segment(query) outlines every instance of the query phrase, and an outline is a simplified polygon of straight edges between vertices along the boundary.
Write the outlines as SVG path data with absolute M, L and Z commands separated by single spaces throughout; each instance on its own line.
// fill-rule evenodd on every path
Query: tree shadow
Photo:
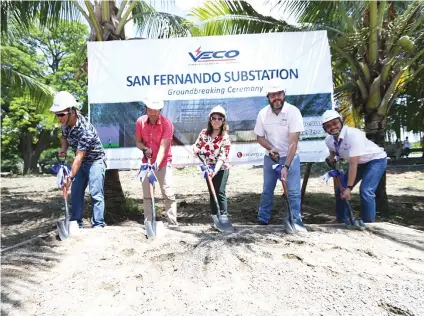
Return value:
M 1 315 L 4 316 L 14 314 L 23 307 L 23 303 L 39 286 L 36 275 L 41 271 L 45 271 L 49 270 L 57 264 L 60 260 L 61 254 L 56 251 L 54 244 L 54 237 L 50 237 L 45 239 L 37 239 L 32 242 L 25 245 L 25 247 L 21 247 L 10 251 L 3 251 L 1 261 Z
M 2 201 L 1 224 L 2 230 L 1 247 L 3 249 L 24 241 L 38 235 L 46 233 L 56 228 L 56 221 L 65 217 L 64 207 L 64 203 L 60 196 L 56 198 L 52 197 L 46 197 L 42 200 L 37 200 L 38 197 L 29 195 L 23 196 L 14 194 L 12 195 L 2 195 Z

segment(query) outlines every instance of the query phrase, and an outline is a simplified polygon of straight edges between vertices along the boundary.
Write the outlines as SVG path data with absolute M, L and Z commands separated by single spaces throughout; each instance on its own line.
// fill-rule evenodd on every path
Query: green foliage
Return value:
M 234 34 L 248 34 L 274 32 L 297 31 L 301 28 L 290 25 L 284 21 L 273 18 L 268 16 L 264 16 L 255 11 L 251 5 L 245 1 L 212 0 L 214 1 L 207 1 L 202 7 L 193 8 L 190 15 L 197 21 L 190 25 L 190 31 L 193 36 L 233 35 Z
M 2 146 L 1 150 L 3 158 L 19 156 L 24 160 L 25 170 L 33 169 L 42 150 L 50 145 L 58 146 L 57 130 L 59 126 L 53 114 L 49 112 L 52 101 L 51 91 L 66 90 L 72 93 L 87 107 L 86 89 L 87 85 L 87 75 L 83 73 L 76 79 L 74 78 L 85 58 L 85 41 L 88 36 L 87 26 L 74 22 L 59 24 L 54 31 L 45 30 L 40 31 L 36 28 L 30 28 L 29 33 L 13 38 L 4 38 L 2 49 L 2 80 L 1 84 L 2 94 Z M 43 95 L 36 92 L 45 89 L 49 92 L 41 97 L 35 99 L 34 95 Z M 6 77 L 8 71 L 19 75 L 17 80 L 12 76 Z M 18 79 L 27 80 L 28 84 L 22 85 Z

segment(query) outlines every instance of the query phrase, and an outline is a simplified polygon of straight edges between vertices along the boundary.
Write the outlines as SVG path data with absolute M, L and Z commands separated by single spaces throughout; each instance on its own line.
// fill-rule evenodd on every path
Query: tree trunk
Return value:
M 386 118 L 382 117 L 376 113 L 366 116 L 365 123 L 365 130 L 367 138 L 369 139 L 381 147 L 385 148 L 385 136 Z M 376 208 L 377 214 L 385 217 L 389 217 L 389 206 L 388 199 L 386 191 L 386 172 L 384 172 L 376 191 Z
M 105 180 L 104 190 L 105 194 L 105 222 L 108 224 L 112 224 L 123 221 L 127 219 L 125 204 L 125 199 L 122 187 L 119 176 L 119 171 L 116 169 L 110 169 L 106 171 Z

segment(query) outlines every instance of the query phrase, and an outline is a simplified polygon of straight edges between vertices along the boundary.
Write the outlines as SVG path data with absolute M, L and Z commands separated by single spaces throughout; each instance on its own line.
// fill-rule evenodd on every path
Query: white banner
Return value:
M 333 90 L 330 53 L 326 31 L 311 32 L 277 33 L 229 36 L 198 37 L 157 40 L 141 40 L 98 42 L 88 42 L 89 83 L 88 90 L 91 121 L 98 131 L 107 154 L 109 169 L 139 168 L 141 153 L 135 146 L 135 123 L 138 117 L 146 113 L 142 100 L 151 87 L 160 87 L 166 104 L 161 113 L 174 123 L 173 165 L 189 165 L 194 163 L 190 148 L 201 130 L 207 126 L 208 112 L 219 103 L 226 109 L 232 144 L 231 159 L 233 164 L 248 163 L 260 163 L 263 158 L 264 149 L 257 144 L 253 130 L 259 110 L 267 105 L 265 90 L 271 78 L 281 78 L 286 83 L 286 100 L 300 109 L 304 118 L 305 130 L 301 135 L 300 154 L 302 162 L 322 161 L 328 155 L 323 139 L 325 135 L 320 125 L 320 116 L 327 109 L 331 109 Z

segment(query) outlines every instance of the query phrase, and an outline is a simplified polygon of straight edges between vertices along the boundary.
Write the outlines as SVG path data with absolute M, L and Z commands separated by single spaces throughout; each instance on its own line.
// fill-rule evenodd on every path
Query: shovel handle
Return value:
M 203 164 L 204 165 L 206 166 L 207 165 L 206 162 L 206 158 L 205 154 L 201 153 L 198 153 L 197 155 L 199 159 Z

